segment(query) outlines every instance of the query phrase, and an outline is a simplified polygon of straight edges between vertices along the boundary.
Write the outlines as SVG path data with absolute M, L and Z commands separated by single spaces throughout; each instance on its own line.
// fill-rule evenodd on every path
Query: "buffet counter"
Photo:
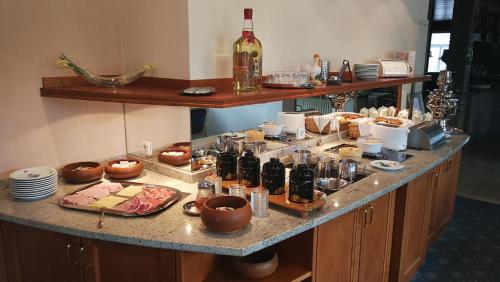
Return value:
M 375 171 L 364 161 L 366 168 L 375 172 L 362 180 L 352 184 L 342 190 L 327 197 L 327 203 L 321 211 L 312 213 L 306 218 L 270 207 L 268 218 L 252 218 L 250 225 L 243 230 L 232 234 L 219 234 L 208 231 L 199 218 L 188 216 L 183 213 L 183 204 L 194 199 L 196 195 L 196 184 L 190 184 L 146 170 L 140 176 L 132 181 L 170 186 L 190 194 L 165 211 L 158 214 L 142 218 L 127 218 L 105 215 L 103 229 L 97 229 L 99 214 L 66 209 L 57 205 L 56 200 L 63 195 L 76 189 L 82 185 L 67 185 L 60 178 L 57 194 L 47 199 L 34 202 L 13 201 L 10 197 L 5 182 L 0 190 L 0 220 L 75 236 L 147 247 L 223 255 L 244 256 L 267 247 L 321 225 L 358 208 L 399 188 L 434 168 L 460 150 L 467 142 L 469 138 L 465 135 L 454 136 L 436 150 L 426 151 L 406 150 L 414 157 L 404 162 L 405 167 L 402 171 L 394 172 Z M 316 149 L 320 152 L 336 143 L 331 143 Z

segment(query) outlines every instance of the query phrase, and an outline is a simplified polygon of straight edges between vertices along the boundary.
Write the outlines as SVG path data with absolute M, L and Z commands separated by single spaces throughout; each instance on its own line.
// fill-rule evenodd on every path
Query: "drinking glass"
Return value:
M 211 187 L 198 187 L 198 192 L 196 197 L 195 204 L 196 208 L 201 211 L 201 209 L 206 201 L 214 196 L 212 191 Z
M 259 218 L 266 217 L 268 214 L 268 206 L 269 190 L 262 188 L 257 188 L 252 190 L 251 195 L 251 206 L 253 214 L 256 217 L 261 217 Z
M 232 196 L 237 196 L 246 199 L 246 196 L 245 191 L 246 187 L 241 185 L 236 184 L 231 186 L 230 186 L 228 190 L 229 190 L 229 195 Z

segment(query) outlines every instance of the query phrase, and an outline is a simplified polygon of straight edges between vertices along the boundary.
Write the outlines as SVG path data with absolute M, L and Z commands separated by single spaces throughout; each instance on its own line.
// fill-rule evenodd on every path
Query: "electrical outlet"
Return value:
M 153 148 L 152 143 L 151 141 L 143 140 L 141 141 L 142 145 L 142 150 L 145 155 L 149 157 L 151 157 L 153 154 Z

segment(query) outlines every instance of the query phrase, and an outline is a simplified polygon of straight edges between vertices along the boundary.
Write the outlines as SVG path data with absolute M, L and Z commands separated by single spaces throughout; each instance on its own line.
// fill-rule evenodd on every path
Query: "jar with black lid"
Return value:
M 307 164 L 298 164 L 295 168 L 291 170 L 289 180 L 289 200 L 294 202 L 301 203 L 309 203 L 313 201 L 314 189 L 314 171 L 309 168 Z
M 217 176 L 220 176 L 224 182 L 225 181 L 236 180 L 237 178 L 237 155 L 234 153 L 228 152 L 224 152 L 219 154 L 216 165 Z
M 269 162 L 265 163 L 262 170 L 262 187 L 268 189 L 270 195 L 277 195 L 285 193 L 285 168 L 284 164 L 280 162 L 278 158 L 271 158 Z
M 252 151 L 246 151 L 244 155 L 239 158 L 238 165 L 238 176 L 239 184 L 244 185 L 247 187 L 255 187 L 260 185 L 260 159 L 253 155 Z

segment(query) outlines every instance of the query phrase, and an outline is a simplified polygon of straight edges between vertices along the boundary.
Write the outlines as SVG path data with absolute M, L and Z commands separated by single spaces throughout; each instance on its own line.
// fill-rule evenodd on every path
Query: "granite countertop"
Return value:
M 0 220 L 6 221 L 78 236 L 142 246 L 226 255 L 243 256 L 264 248 L 303 232 L 355 209 L 407 183 L 431 169 L 446 159 L 466 144 L 469 138 L 465 135 L 457 135 L 447 140 L 445 144 L 432 151 L 407 150 L 413 157 L 405 162 L 405 169 L 397 172 L 386 172 L 378 171 L 336 193 L 330 195 L 323 210 L 311 214 L 306 218 L 302 218 L 292 213 L 286 213 L 281 210 L 270 209 L 268 218 L 252 218 L 250 225 L 243 230 L 229 235 L 217 234 L 207 230 L 199 217 L 192 217 L 183 214 L 183 204 L 194 199 L 196 195 L 196 184 L 190 184 L 146 170 L 135 181 L 170 186 L 191 194 L 161 213 L 143 218 L 126 218 L 114 216 L 105 216 L 103 229 L 97 229 L 98 214 L 62 208 L 55 203 L 59 197 L 82 186 L 80 185 L 66 185 L 60 179 L 57 194 L 47 199 L 34 202 L 14 201 L 9 195 L 8 189 L 0 189 Z M 318 151 L 336 144 L 331 143 L 317 149 Z

